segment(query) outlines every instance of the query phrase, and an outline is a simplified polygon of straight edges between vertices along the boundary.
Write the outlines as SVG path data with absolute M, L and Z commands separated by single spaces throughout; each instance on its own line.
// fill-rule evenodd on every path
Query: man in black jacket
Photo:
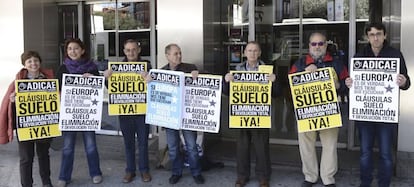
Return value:
M 141 175 L 141 180 L 144 182 L 150 182 L 152 178 L 149 172 L 148 145 L 149 125 L 145 123 L 145 115 L 119 115 L 120 126 L 123 136 L 125 148 L 126 164 L 127 166 L 125 170 L 126 173 L 123 178 L 122 183 L 129 183 L 133 181 L 136 175 L 136 155 L 135 157 L 136 149 L 136 143 L 138 143 L 138 159 L 139 171 Z M 129 39 L 124 42 L 124 47 L 123 51 L 125 55 L 123 62 L 146 62 L 147 66 L 147 72 L 141 72 L 141 76 L 145 77 L 147 73 L 151 68 L 151 64 L 147 61 L 141 59 L 140 55 L 141 49 L 140 43 L 133 39 Z M 112 74 L 112 70 L 109 69 L 104 71 L 104 75 L 107 79 Z
M 386 187 L 390 186 L 391 179 L 393 171 L 393 160 L 392 156 L 393 138 L 394 130 L 395 132 L 397 126 L 396 124 L 380 122 L 360 121 L 354 121 L 359 131 L 360 145 L 360 171 L 361 187 L 370 187 L 373 179 L 372 172 L 373 174 L 373 160 L 372 156 L 374 143 L 376 137 L 380 154 L 378 166 L 378 187 Z M 386 30 L 384 25 L 380 23 L 371 23 L 366 27 L 365 32 L 368 38 L 369 44 L 364 48 L 362 52 L 355 55 L 355 57 L 365 57 L 388 58 L 400 58 L 400 71 L 397 77 L 397 84 L 401 90 L 407 90 L 410 86 L 410 80 L 407 73 L 407 69 L 403 55 L 400 51 L 388 45 L 386 41 Z M 351 78 L 347 78 L 345 84 L 349 87 L 351 87 L 353 82 Z

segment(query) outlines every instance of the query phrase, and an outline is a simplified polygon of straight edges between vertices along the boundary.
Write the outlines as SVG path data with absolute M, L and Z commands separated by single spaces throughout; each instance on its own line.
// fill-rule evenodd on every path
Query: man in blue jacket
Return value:
M 373 159 L 372 157 L 375 138 L 377 138 L 378 147 L 380 156 L 378 166 L 378 187 L 386 187 L 390 186 L 393 169 L 392 149 L 393 145 L 393 135 L 396 128 L 396 124 L 380 122 L 358 121 L 354 121 L 359 131 L 360 144 L 360 171 L 361 187 L 370 187 L 373 179 L 372 172 L 373 174 Z M 366 27 L 365 32 L 367 36 L 369 44 L 364 48 L 362 52 L 355 55 L 355 57 L 366 57 L 389 58 L 400 58 L 400 73 L 397 77 L 397 83 L 400 89 L 407 90 L 410 86 L 410 82 L 404 58 L 400 51 L 388 45 L 386 41 L 386 30 L 384 25 L 380 23 L 371 23 Z M 347 78 L 345 84 L 349 87 L 351 87 L 353 82 L 351 78 Z

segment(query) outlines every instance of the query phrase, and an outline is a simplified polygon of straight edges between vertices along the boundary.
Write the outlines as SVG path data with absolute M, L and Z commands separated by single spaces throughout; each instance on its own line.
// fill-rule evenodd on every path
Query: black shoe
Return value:
M 175 184 L 180 180 L 181 176 L 182 175 L 172 175 L 169 179 L 169 183 L 171 184 Z
M 304 181 L 301 186 L 302 187 L 311 187 L 315 184 L 317 183 L 313 183 L 308 181 Z
M 204 184 L 205 182 L 205 180 L 203 176 L 201 175 L 196 175 L 198 176 L 193 176 L 195 183 L 200 184 Z
M 336 187 L 336 185 L 334 184 L 330 184 L 326 185 L 323 186 L 327 187 Z

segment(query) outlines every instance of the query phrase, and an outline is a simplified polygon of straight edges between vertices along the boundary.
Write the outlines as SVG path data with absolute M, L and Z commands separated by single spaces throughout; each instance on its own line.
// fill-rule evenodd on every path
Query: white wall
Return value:
M 183 62 L 196 64 L 199 69 L 202 69 L 203 65 L 203 0 L 157 0 L 157 40 L 158 56 L 157 54 L 158 69 L 168 63 L 167 62 L 164 51 L 166 45 L 170 43 L 176 43 L 181 47 L 182 53 L 182 58 Z
M 20 56 L 24 49 L 23 22 L 23 4 L 22 0 L 0 0 L 0 39 L 1 43 L 0 48 L 0 61 L 1 65 L 0 70 L 0 98 L 2 99 L 5 92 L 9 84 L 14 78 L 17 72 L 22 66 L 20 60 Z
M 412 9 L 414 6 L 414 0 L 402 0 L 401 3 L 402 10 L 401 11 L 401 50 L 405 58 L 408 70 L 408 73 L 411 79 L 411 87 L 409 90 L 400 92 L 400 107 L 401 111 L 399 131 L 398 142 L 398 151 L 410 152 L 414 152 L 414 144 L 412 143 L 414 139 L 414 96 L 414 37 L 411 35 L 414 30 L 414 12 Z

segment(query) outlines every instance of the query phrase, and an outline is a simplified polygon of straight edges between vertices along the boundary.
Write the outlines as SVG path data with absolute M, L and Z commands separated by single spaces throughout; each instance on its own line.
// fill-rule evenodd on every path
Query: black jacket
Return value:
M 378 56 L 375 56 L 374 52 L 373 52 L 370 44 L 367 45 L 361 52 L 356 54 L 354 57 L 365 57 L 392 58 L 399 58 L 400 60 L 400 74 L 404 75 L 407 79 L 406 84 L 402 87 L 399 88 L 406 91 L 410 86 L 410 79 L 408 75 L 406 64 L 403 56 L 401 52 L 398 50 L 388 45 L 389 44 L 385 41 L 383 47 L 379 53 Z
M 195 70 L 198 70 L 196 66 L 193 64 L 185 63 L 181 63 L 179 64 L 178 64 L 176 69 L 174 70 L 176 71 L 180 71 L 186 73 L 190 73 Z M 171 70 L 169 64 L 166 65 L 161 68 L 161 69 L 166 70 Z

